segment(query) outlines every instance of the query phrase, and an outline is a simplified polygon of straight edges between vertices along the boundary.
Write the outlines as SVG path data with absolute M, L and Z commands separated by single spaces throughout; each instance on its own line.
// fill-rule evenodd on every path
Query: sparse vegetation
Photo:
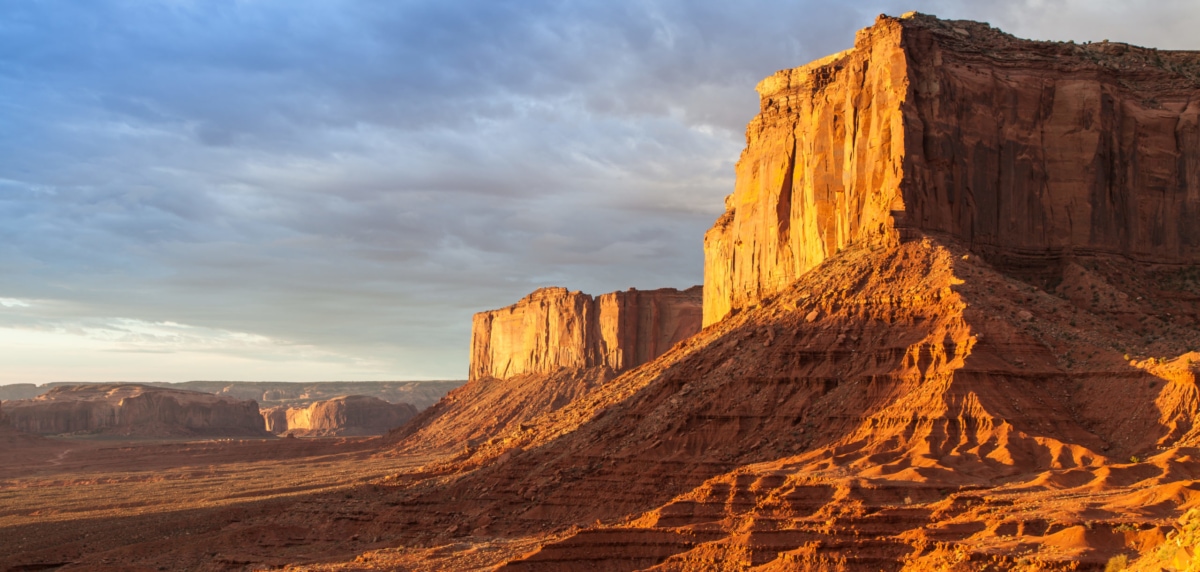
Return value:
M 1128 565 L 1128 556 L 1124 554 L 1119 554 L 1109 559 L 1105 567 L 1105 572 L 1119 572 L 1127 569 Z

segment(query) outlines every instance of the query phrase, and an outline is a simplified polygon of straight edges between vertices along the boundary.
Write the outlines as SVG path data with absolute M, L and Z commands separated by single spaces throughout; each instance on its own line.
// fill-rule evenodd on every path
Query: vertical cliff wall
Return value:
M 951 234 L 1003 266 L 1053 272 L 1061 256 L 1105 252 L 1158 262 L 1200 262 L 1200 229 L 1191 223 L 1200 213 L 1200 60 L 1196 52 L 1168 52 L 1107 43 L 1083 45 L 1021 40 L 975 22 L 941 20 L 915 13 L 898 18 L 880 16 L 875 25 L 858 33 L 854 48 L 795 69 L 778 72 L 760 83 L 761 111 L 747 127 L 747 145 L 737 165 L 735 191 L 726 199 L 726 211 L 705 237 L 704 323 L 708 324 L 777 292 L 845 245 L 875 241 L 893 242 L 907 231 Z
M 637 366 L 658 356 L 679 341 L 700 330 L 702 309 L 702 289 L 698 286 L 687 290 L 665 289 L 647 291 L 631 290 L 606 294 L 596 297 L 562 288 L 545 288 L 535 291 L 512 306 L 476 314 L 473 318 L 470 380 L 489 377 L 502 379 L 529 373 L 549 373 L 561 369 L 581 369 L 598 366 L 606 366 L 617 371 Z

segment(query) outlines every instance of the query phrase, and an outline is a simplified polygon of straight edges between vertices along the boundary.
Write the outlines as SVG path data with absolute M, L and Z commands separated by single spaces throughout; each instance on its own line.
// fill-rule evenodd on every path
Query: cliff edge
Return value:
M 504 445 L 494 442 L 496 436 L 510 430 L 523 430 L 531 420 L 570 405 L 622 372 L 654 360 L 701 329 L 702 287 L 696 286 L 682 291 L 668 288 L 644 291 L 633 289 L 595 296 L 559 287 L 538 289 L 511 306 L 475 314 L 473 319 L 470 380 L 386 438 L 403 450 L 455 446 L 469 458 L 484 441 L 493 440 L 489 455 L 499 455 Z
M 633 289 L 594 296 L 558 287 L 538 289 L 513 305 L 501 309 L 477 313 L 473 318 L 470 372 L 470 380 L 489 377 L 503 379 L 525 374 L 548 374 L 560 369 L 585 369 L 595 367 L 607 367 L 615 371 L 623 371 L 654 359 L 680 341 L 699 331 L 702 317 L 702 287 L 696 286 L 682 291 L 670 288 L 644 291 Z
M 772 296 L 848 244 L 894 243 L 914 231 L 950 235 L 1007 272 L 1028 275 L 1050 285 L 1059 280 L 1065 258 L 1098 254 L 1118 255 L 1145 262 L 1180 264 L 1200 263 L 1200 228 L 1191 223 L 1200 213 L 1200 53 L 1149 49 L 1114 43 L 1075 44 L 1018 39 L 980 22 L 942 20 L 914 12 L 898 18 L 880 16 L 875 25 L 858 32 L 854 48 L 795 69 L 780 71 L 758 84 L 762 110 L 747 127 L 747 145 L 737 165 L 736 189 L 726 200 L 726 211 L 705 237 L 704 325 Z

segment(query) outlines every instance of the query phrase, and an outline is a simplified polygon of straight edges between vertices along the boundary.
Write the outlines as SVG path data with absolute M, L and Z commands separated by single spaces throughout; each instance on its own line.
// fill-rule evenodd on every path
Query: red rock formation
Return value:
M 1190 263 L 1200 262 L 1200 227 L 1191 223 L 1200 210 L 1200 53 L 1153 50 L 1109 43 L 1082 45 L 1019 40 L 982 24 L 911 14 L 901 18 L 884 17 L 858 34 L 854 48 L 795 69 L 779 72 L 758 84 L 763 109 L 747 128 L 747 146 L 738 163 L 736 190 L 726 201 L 727 211 L 705 237 L 705 325 L 776 293 L 848 244 L 895 241 L 904 229 L 948 233 L 1009 271 L 1034 271 L 1055 282 L 1061 256 L 1109 252 L 1151 262 Z
M 560 368 L 579 369 L 588 367 L 597 361 L 592 332 L 596 320 L 594 300 L 591 296 L 580 292 L 571 292 L 564 288 L 543 288 L 535 291 L 511 306 L 474 315 L 472 325 L 472 341 L 469 380 L 492 377 L 501 379 L 525 373 L 549 373 Z
M 1024 545 L 1052 546 L 1029 565 L 1050 570 L 1092 565 L 1147 540 L 1088 520 L 1098 506 L 1136 520 L 1134 531 L 1149 530 L 1178 508 L 1197 503 L 1200 390 L 1192 348 L 1200 343 L 1200 285 L 1190 269 L 1149 264 L 1200 262 L 1200 241 L 1188 226 L 1196 205 L 1195 95 L 1200 95 L 1198 54 L 1022 41 L 980 25 L 915 16 L 886 18 L 860 33 L 854 49 L 762 82 L 763 112 L 752 122 L 728 211 L 706 237 L 705 323 L 717 323 L 647 366 L 618 377 L 519 428 L 508 428 L 453 461 L 463 467 L 489 464 L 395 512 L 431 530 L 447 524 L 444 514 L 460 514 L 449 535 L 508 535 L 580 525 L 585 530 L 509 564 L 509 569 L 901 569 L 943 569 L 958 558 L 1013 568 Z M 1074 97 L 1080 81 L 1097 89 L 1098 104 Z M 1039 265 L 1050 266 L 1042 280 L 1027 282 Z
M 257 505 L 235 517 L 199 510 L 175 518 L 210 518 L 190 540 L 175 533 L 122 551 L 97 550 L 73 560 L 80 568 L 118 558 L 129 565 L 200 568 L 214 561 L 265 567 L 286 565 L 280 550 L 336 568 L 567 570 L 1099 570 L 1114 555 L 1152 550 L 1182 511 L 1200 505 L 1200 353 L 1200 267 L 1152 263 L 1195 261 L 1197 247 L 1189 232 L 1194 150 L 1189 112 L 1172 89 L 1196 91 L 1193 55 L 1124 48 L 1022 42 L 969 22 L 943 22 L 919 15 L 884 19 L 860 35 L 855 49 L 764 82 L 765 109 L 752 126 L 729 211 L 707 237 L 705 319 L 716 322 L 657 358 L 615 377 L 587 336 L 600 311 L 565 291 L 540 293 L 475 325 L 479 375 L 391 437 L 402 439 L 400 456 L 419 464 L 362 487 Z M 1154 104 L 1176 114 L 1174 172 L 1161 155 L 1170 141 L 1156 132 Z M 1073 102 L 1060 77 L 1099 82 L 1099 111 L 1089 119 L 1087 96 Z M 423 438 L 460 443 L 451 455 L 404 456 Z M 1048 263 L 1053 280 L 1027 280 L 1034 263 Z M 965 77 L 994 78 L 985 87 L 941 73 L 956 66 Z M 1095 127 L 1099 143 L 1093 151 L 1076 135 Z M 1173 176 L 1178 186 L 1152 187 Z
M 1119 306 L 1120 295 L 1076 302 L 1012 279 L 957 244 L 922 240 L 887 247 L 846 249 L 772 299 L 701 332 L 650 364 L 599 385 L 561 408 L 499 433 L 453 461 L 461 468 L 488 463 L 448 487 L 416 499 L 389 517 L 431 531 L 454 523 L 459 534 L 479 537 L 578 526 L 586 529 L 509 565 L 515 570 L 630 569 L 740 569 L 772 562 L 777 569 L 899 570 L 905 559 L 939 543 L 1004 569 L 1013 568 L 1022 543 L 1054 543 L 1053 534 L 1089 523 L 1093 507 L 1193 491 L 1200 472 L 1193 447 L 1200 443 L 1197 354 L 1183 353 L 1200 343 L 1198 283 L 1173 291 L 1164 277 L 1115 259 L 1087 271 L 1088 278 L 1127 295 L 1140 292 L 1148 299 Z M 1098 539 L 1085 539 L 1047 556 L 1042 569 L 1066 569 L 1073 562 L 1099 563 L 1137 540 L 1104 540 L 1118 520 L 1096 525 Z M 1150 341 L 1124 325 L 1159 320 L 1166 311 L 1193 319 Z M 1170 516 L 1170 507 L 1200 502 L 1200 492 L 1189 492 L 1169 502 L 1156 500 L 1155 515 Z M 1177 357 L 1130 365 L 1121 353 Z M 1108 508 L 1111 519 L 1144 518 L 1128 509 Z M 1161 451 L 1152 463 L 1124 466 Z M 447 525 L 443 514 L 462 514 Z
M 702 286 L 696 286 L 686 290 L 664 289 L 645 291 L 633 289 L 600 295 L 595 299 L 601 364 L 619 372 L 644 364 L 660 356 L 679 342 L 693 335 L 700 330 L 702 319 Z
M 34 399 L 4 402 L 6 419 L 18 430 L 39 434 L 97 433 L 151 436 L 266 436 L 256 403 L 194 392 L 131 384 L 88 384 L 72 386 L 59 386 Z
M 406 403 L 393 404 L 374 397 L 353 395 L 315 402 L 305 407 L 275 407 L 261 411 L 268 431 L 277 434 L 289 433 L 299 436 L 328 436 L 381 435 L 404 424 L 418 414 L 415 407 Z
M 466 380 L 440 380 L 436 381 L 377 381 L 355 382 L 338 381 L 330 382 L 260 382 L 192 381 L 169 385 L 156 384 L 152 385 L 205 392 L 244 400 L 253 399 L 264 409 L 280 405 L 288 407 L 303 407 L 315 401 L 326 400 L 349 395 L 361 395 L 375 397 L 390 403 L 410 403 L 419 410 L 424 409 L 435 403 L 451 390 L 462 385 Z
M 566 406 L 622 372 L 652 360 L 700 330 L 702 289 L 698 286 L 686 290 L 664 289 L 641 291 L 634 289 L 594 296 L 561 288 L 541 288 L 509 307 L 475 314 L 473 318 L 470 381 L 421 414 L 416 420 L 388 436 L 388 441 L 402 450 L 454 447 L 470 456 L 481 444 L 508 430 L 521 430 L 528 421 Z M 490 456 L 504 453 L 502 444 L 486 448 Z M 473 462 L 484 462 L 485 457 L 477 457 Z
M 441 401 L 423 412 L 408 424 L 388 435 L 387 442 L 396 445 L 399 450 L 407 452 L 449 448 L 467 457 L 472 457 L 471 464 L 478 464 L 505 453 L 511 440 L 506 434 L 513 431 L 520 433 L 530 429 L 530 424 L 544 415 L 551 414 L 580 399 L 616 376 L 609 367 L 599 366 L 585 369 L 559 369 L 551 373 L 526 373 L 503 379 L 488 378 L 473 380 L 453 391 Z M 476 454 L 483 446 L 483 455 Z
M 283 434 L 287 433 L 288 425 L 288 413 L 290 408 L 286 406 L 274 406 L 259 410 L 264 420 L 266 429 L 270 433 L 277 434 Z
M 584 369 L 601 366 L 620 371 L 645 363 L 699 330 L 701 317 L 701 288 L 697 286 L 683 291 L 673 289 L 615 292 L 596 297 L 562 288 L 541 288 L 509 307 L 476 314 L 473 318 L 470 379 L 495 378 L 502 379 L 524 374 L 546 374 L 561 369 Z

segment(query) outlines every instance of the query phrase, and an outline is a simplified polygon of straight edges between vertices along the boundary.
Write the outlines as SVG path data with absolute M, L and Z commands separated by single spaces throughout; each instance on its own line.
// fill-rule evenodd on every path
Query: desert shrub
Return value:
M 1119 554 L 1109 559 L 1105 568 L 1105 572 L 1119 572 L 1125 570 L 1128 566 L 1128 557 L 1124 554 Z

